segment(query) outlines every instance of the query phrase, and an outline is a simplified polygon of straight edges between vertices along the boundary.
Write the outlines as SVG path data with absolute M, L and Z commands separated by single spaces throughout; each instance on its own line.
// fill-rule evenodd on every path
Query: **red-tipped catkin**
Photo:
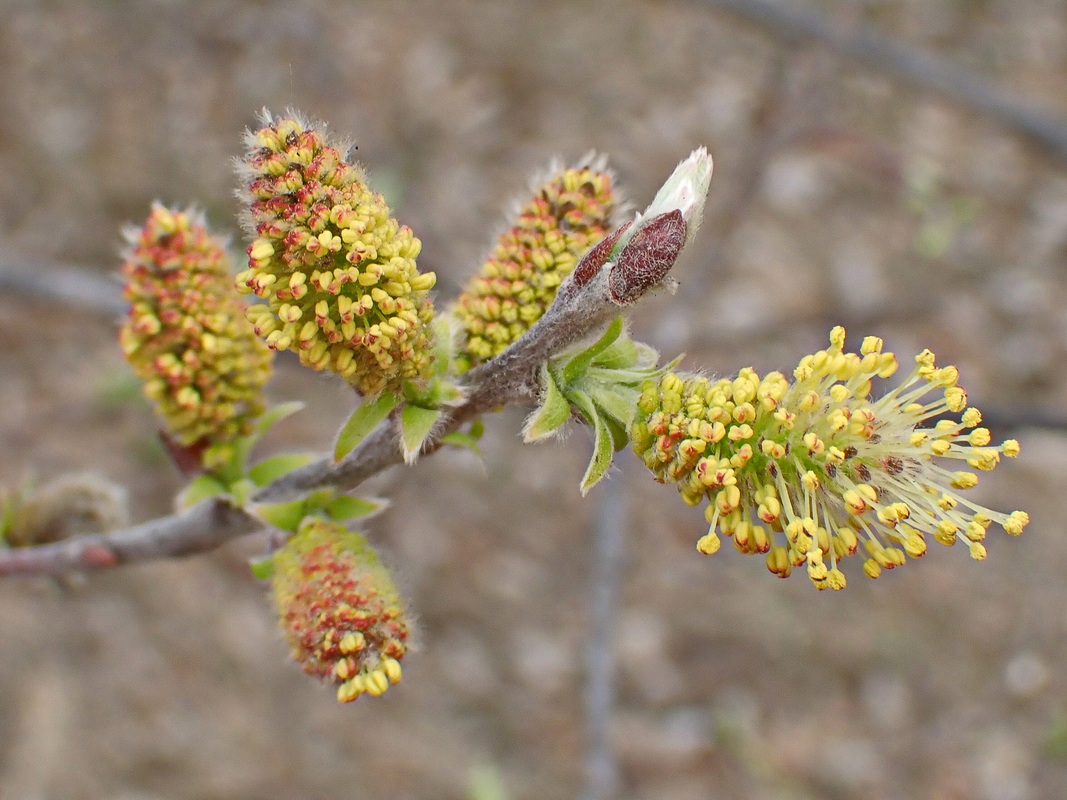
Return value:
M 292 655 L 307 674 L 335 683 L 339 702 L 350 702 L 364 693 L 379 696 L 402 677 L 400 663 L 406 653 L 409 630 L 408 619 L 399 594 L 389 572 L 361 534 L 347 530 L 342 524 L 311 516 L 302 522 L 298 532 L 273 556 L 274 568 L 273 587 L 280 623 L 292 649 Z
M 264 408 L 263 387 L 271 373 L 272 353 L 256 336 L 245 316 L 246 305 L 233 289 L 228 259 L 220 240 L 209 233 L 199 213 L 175 211 L 155 203 L 143 227 L 126 232 L 130 244 L 122 270 L 130 310 L 119 336 L 124 355 L 144 384 L 144 391 L 165 421 L 168 432 L 183 446 L 201 450 L 201 462 L 209 467 L 226 459 L 226 447 L 234 438 L 248 433 Z

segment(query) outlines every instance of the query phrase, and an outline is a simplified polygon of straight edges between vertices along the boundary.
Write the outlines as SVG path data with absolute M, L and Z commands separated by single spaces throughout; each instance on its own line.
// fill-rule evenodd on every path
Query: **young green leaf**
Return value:
M 226 494 L 228 490 L 227 486 L 211 475 L 207 474 L 201 474 L 192 480 L 181 494 L 180 502 L 183 507 L 190 507 L 210 497 Z
M 260 580 L 269 580 L 274 576 L 275 566 L 272 556 L 266 556 L 250 560 L 249 565 L 253 576 Z
M 475 454 L 480 457 L 481 453 L 479 443 L 484 433 L 484 423 L 480 417 L 474 420 L 467 431 L 455 431 L 446 435 L 441 438 L 442 443 L 452 446 L 471 450 Z
M 242 477 L 229 485 L 229 494 L 232 499 L 233 504 L 239 507 L 244 507 L 250 500 L 257 487 L 253 481 L 246 477 Z
M 596 386 L 590 387 L 589 392 L 593 401 L 602 412 L 628 428 L 632 424 L 636 411 L 636 405 L 640 395 L 639 391 L 633 388 L 622 385 L 600 387 Z
M 306 513 L 306 500 L 299 500 L 275 504 L 263 504 L 257 505 L 252 508 L 253 513 L 275 527 L 286 531 L 295 532 Z
M 614 451 L 617 452 L 622 450 L 627 447 L 630 441 L 629 434 L 629 426 L 623 424 L 608 414 L 601 414 L 601 417 L 611 433 Z
M 468 432 L 457 431 L 441 436 L 441 442 L 446 445 L 463 449 L 467 449 L 473 451 L 476 455 L 480 455 L 479 440 Z
M 563 383 L 570 384 L 577 378 L 591 365 L 595 358 L 610 347 L 619 337 L 623 333 L 624 327 L 623 320 L 621 316 L 615 318 L 602 335 L 595 343 L 578 353 L 566 363 L 563 369 Z
M 554 433 L 569 419 L 571 412 L 570 404 L 560 389 L 547 364 L 541 366 L 540 375 L 543 394 L 541 406 L 528 418 L 524 427 L 524 442 L 529 443 L 541 439 Z
M 266 458 L 249 469 L 248 476 L 257 486 L 263 486 L 290 472 L 311 462 L 315 458 L 314 454 L 302 453 L 295 453 L 291 454 L 282 454 Z
M 355 448 L 399 403 L 399 398 L 394 394 L 386 392 L 373 399 L 358 406 L 345 423 L 338 436 L 334 451 L 334 460 L 339 461 Z
M 437 409 L 430 409 L 412 405 L 406 405 L 401 412 L 401 436 L 405 462 L 409 464 L 414 463 L 418 456 L 424 443 L 429 436 L 434 426 L 441 417 L 443 412 Z
M 253 436 L 260 437 L 276 424 L 303 409 L 306 405 L 301 401 L 291 401 L 274 406 L 268 409 L 257 421 L 255 425 Z
M 244 474 L 251 451 L 260 440 L 273 426 L 303 409 L 305 404 L 299 401 L 291 401 L 270 408 L 257 420 L 251 433 L 234 440 L 232 451 L 226 464 L 213 471 L 224 483 L 231 484 Z
M 580 490 L 583 497 L 598 482 L 603 478 L 611 464 L 614 451 L 614 440 L 611 432 L 603 416 L 597 413 L 594 406 L 592 423 L 595 432 L 594 451 L 580 485 Z
M 346 495 L 340 495 L 327 503 L 324 510 L 333 521 L 344 521 L 378 513 L 388 507 L 388 501 L 381 499 L 371 499 Z
M 455 342 L 458 332 L 458 321 L 451 315 L 441 315 L 434 318 L 432 323 L 433 337 L 432 353 L 433 363 L 433 375 L 438 378 L 443 378 L 449 374 L 453 362 Z
M 0 549 L 5 546 L 5 538 L 14 521 L 16 504 L 14 490 L 0 488 Z
M 621 369 L 630 368 L 637 364 L 640 353 L 637 343 L 628 337 L 620 337 L 603 351 L 596 356 L 591 363 L 592 366 L 609 369 Z

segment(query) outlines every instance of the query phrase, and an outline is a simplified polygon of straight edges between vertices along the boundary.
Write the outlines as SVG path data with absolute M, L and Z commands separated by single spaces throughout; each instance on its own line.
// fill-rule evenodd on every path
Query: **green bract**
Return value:
M 633 421 L 642 383 L 661 374 L 665 368 L 657 367 L 658 353 L 650 347 L 634 341 L 625 334 L 622 317 L 617 317 L 595 343 L 570 349 L 551 359 L 540 370 L 542 392 L 541 405 L 527 420 L 524 430 L 524 441 L 532 442 L 557 434 L 575 410 L 594 430 L 594 452 L 580 486 L 583 495 L 605 475 L 615 452 L 625 447 L 629 441 L 628 430 Z

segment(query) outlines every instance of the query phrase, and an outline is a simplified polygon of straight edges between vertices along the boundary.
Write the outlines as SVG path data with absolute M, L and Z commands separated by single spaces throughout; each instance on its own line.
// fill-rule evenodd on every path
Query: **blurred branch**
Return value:
M 39 299 L 47 303 L 59 302 L 96 313 L 114 316 L 125 313 L 127 305 L 122 298 L 121 288 L 117 281 L 101 278 L 78 266 L 28 260 L 5 254 L 0 256 L 0 293 L 14 292 L 25 297 Z
M 920 88 L 935 90 L 956 102 L 1008 125 L 1045 147 L 1061 159 L 1067 160 L 1067 123 L 1054 112 L 1025 101 L 957 64 L 873 31 L 837 25 L 825 16 L 767 0 L 689 0 L 694 2 L 728 11 L 786 38 L 814 40 L 835 52 L 907 81 Z

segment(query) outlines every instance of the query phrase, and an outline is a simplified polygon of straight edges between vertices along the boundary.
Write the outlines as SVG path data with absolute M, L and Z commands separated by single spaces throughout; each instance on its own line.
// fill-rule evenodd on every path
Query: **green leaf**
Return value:
M 467 800 L 508 800 L 507 795 L 496 768 L 490 765 L 485 765 L 473 768 L 470 773 Z
M 469 430 L 469 434 L 477 440 L 480 440 L 484 434 L 485 430 L 485 425 L 483 420 L 478 416 L 471 424 Z
M 383 393 L 377 397 L 358 406 L 345 423 L 338 435 L 334 451 L 334 457 L 336 461 L 340 461 L 358 445 L 399 403 L 399 398 L 393 393 Z
M 443 412 L 437 409 L 430 409 L 414 405 L 407 405 L 401 411 L 401 436 L 405 462 L 411 464 L 416 460 L 423 445 Z
M 315 459 L 314 454 L 304 453 L 293 453 L 276 455 L 262 460 L 249 469 L 248 476 L 257 486 L 263 486 L 292 471 L 309 463 Z
M 629 443 L 629 428 L 617 420 L 605 414 L 602 418 L 612 436 L 613 448 L 615 452 L 622 451 Z
M 571 412 L 570 404 L 560 389 L 547 364 L 541 366 L 540 376 L 543 390 L 543 398 L 541 406 L 528 418 L 524 428 L 524 442 L 529 443 L 546 437 L 554 433 L 569 419 Z
M 266 556 L 250 560 L 249 565 L 252 573 L 258 580 L 269 580 L 273 577 L 275 570 L 275 564 L 272 556 Z
M 592 363 L 594 359 L 614 343 L 623 332 L 623 321 L 621 316 L 614 319 L 600 338 L 592 345 L 578 353 L 566 363 L 563 369 L 563 381 L 565 385 L 573 383 Z
M 385 509 L 388 505 L 388 501 L 381 499 L 370 499 L 346 495 L 342 495 L 335 498 L 325 506 L 325 512 L 333 521 L 343 521 L 377 513 Z
M 277 423 L 297 413 L 305 407 L 305 403 L 301 401 L 291 401 L 274 406 L 270 408 L 257 420 L 253 434 L 257 439 L 265 433 Z
M 455 327 L 457 323 L 451 315 L 438 315 L 432 322 L 433 340 L 432 349 L 433 365 L 432 369 L 434 377 L 443 378 L 448 374 L 451 367 L 455 337 Z
M 306 514 L 306 500 L 300 500 L 274 504 L 262 504 L 254 506 L 252 512 L 276 528 L 292 532 L 296 532 L 302 519 Z
M 639 352 L 638 345 L 628 337 L 620 337 L 594 359 L 591 366 L 609 369 L 620 369 L 631 368 L 638 362 Z
M 636 405 L 640 394 L 636 389 L 623 385 L 614 386 L 598 386 L 590 389 L 591 398 L 601 412 L 612 418 L 627 428 L 631 425 L 636 412 Z
M 267 431 L 278 423 L 303 409 L 305 404 L 299 401 L 291 401 L 270 408 L 257 420 L 251 433 L 234 440 L 232 453 L 226 464 L 216 472 L 229 483 L 234 482 L 244 473 L 251 451 Z
M 592 367 L 585 373 L 585 378 L 603 384 L 622 384 L 636 387 L 648 380 L 656 378 L 663 372 L 659 369 L 604 369 L 597 367 Z
M 480 456 L 479 440 L 468 432 L 456 431 L 441 437 L 441 442 L 446 445 L 462 449 L 468 449 Z
M 594 410 L 593 415 L 593 425 L 595 433 L 594 446 L 594 451 L 580 486 L 580 490 L 583 497 L 598 482 L 603 478 L 611 464 L 614 451 L 614 440 L 611 432 L 603 417 Z
M 210 474 L 201 474 L 192 480 L 181 494 L 181 506 L 190 507 L 208 498 L 226 494 L 230 488 Z
M 589 395 L 580 390 L 574 390 L 569 393 L 568 398 L 574 407 L 585 421 L 591 426 L 595 424 L 594 420 L 597 414 L 596 410 Z
M 451 446 L 468 449 L 480 457 L 481 453 L 479 443 L 484 433 L 484 423 L 480 417 L 474 420 L 467 431 L 455 431 L 442 437 L 441 441 L 446 444 Z
M 11 528 L 14 521 L 16 504 L 14 491 L 2 488 L 0 488 L 0 547 L 4 547 L 4 540 Z
M 230 484 L 229 490 L 233 503 L 239 507 L 244 507 L 250 500 L 257 487 L 255 483 L 246 476 Z

